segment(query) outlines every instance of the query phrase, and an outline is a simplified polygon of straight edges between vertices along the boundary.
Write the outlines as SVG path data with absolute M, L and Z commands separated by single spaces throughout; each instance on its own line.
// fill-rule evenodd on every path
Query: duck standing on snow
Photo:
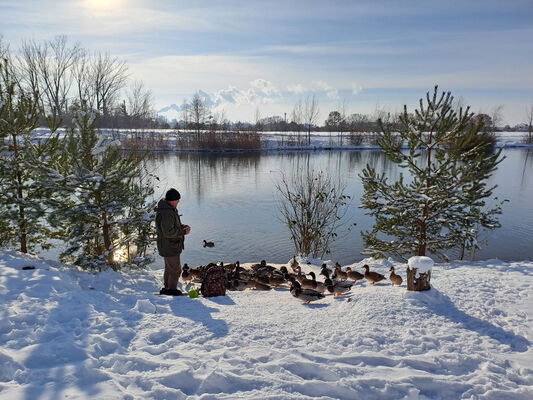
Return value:
M 356 283 L 358 280 L 362 280 L 364 277 L 365 276 L 357 271 L 352 271 L 350 267 L 348 267 L 347 266 L 346 271 L 348 278 Z
M 308 304 L 312 301 L 316 301 L 321 299 L 325 297 L 323 294 L 313 289 L 302 289 L 301 285 L 293 278 L 291 282 L 290 292 L 292 296 L 301 300 L 306 304 Z
M 365 269 L 364 278 L 371 282 L 371 285 L 374 285 L 376 283 L 386 279 L 384 275 L 378 273 L 373 271 L 369 271 L 369 266 L 365 264 L 363 267 Z
M 390 277 L 389 277 L 392 283 L 392 286 L 396 285 L 395 284 L 399 286 L 402 284 L 403 280 L 401 276 L 395 273 L 395 269 L 392 265 L 390 268 Z
M 337 262 L 335 265 L 335 275 L 340 278 L 343 282 L 344 281 L 348 279 L 348 276 L 346 272 L 342 271 L 342 269 L 341 265 Z
M 327 265 L 324 263 L 323 262 L 319 275 L 322 275 L 328 278 L 333 271 L 327 268 Z
M 325 278 L 324 284 L 329 292 L 333 294 L 335 298 L 336 297 L 341 296 L 351 290 L 351 287 L 354 285 L 345 281 L 334 281 L 329 278 Z
M 291 262 L 290 261 L 290 266 L 293 271 L 293 272 L 297 272 L 297 268 L 299 267 L 299 263 L 296 260 L 294 255 L 293 258 Z

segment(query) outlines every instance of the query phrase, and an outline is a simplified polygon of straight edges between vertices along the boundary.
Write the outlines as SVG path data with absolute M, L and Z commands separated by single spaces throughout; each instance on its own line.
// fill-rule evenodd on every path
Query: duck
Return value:
M 271 273 L 269 277 L 269 284 L 272 286 L 277 287 L 281 285 L 286 283 L 286 279 L 283 276 L 278 273 Z
M 345 281 L 333 281 L 329 278 L 325 278 L 324 284 L 329 292 L 333 294 L 335 298 L 336 297 L 342 296 L 345 292 L 346 293 L 352 289 L 350 288 L 354 285 Z
M 190 268 L 189 271 L 192 276 L 192 281 L 199 282 L 203 281 L 204 269 L 203 267 L 197 267 L 195 268 Z
M 311 279 L 305 278 L 306 275 L 302 275 L 305 277 L 299 281 L 300 284 L 303 289 L 316 289 L 318 285 L 318 282 L 317 282 L 313 272 L 312 272 L 307 275 L 309 275 L 313 278 Z
M 247 288 L 250 288 L 250 285 L 245 281 L 238 279 L 234 279 L 231 286 L 231 290 L 243 291 L 244 290 Z
M 325 283 L 316 281 L 316 277 L 315 273 L 311 271 L 311 272 L 308 273 L 312 278 L 313 281 L 316 282 L 316 286 L 313 288 L 323 294 L 326 289 Z
M 255 289 L 258 290 L 267 291 L 272 289 L 272 287 L 270 285 L 259 282 L 257 280 L 253 279 L 249 279 L 247 282 L 250 287 Z
M 226 264 L 225 263 L 224 267 L 227 271 L 231 271 L 232 272 L 241 266 L 239 261 L 235 261 L 237 262 Z
M 357 271 L 352 271 L 350 267 L 347 267 L 346 270 L 347 276 L 348 274 L 348 279 L 352 280 L 355 284 L 358 280 L 362 280 L 364 277 L 365 276 Z
M 337 276 L 342 280 L 344 281 L 348 279 L 348 276 L 346 272 L 342 271 L 342 269 L 341 265 L 337 262 L 335 265 L 335 270 L 336 276 Z
M 325 263 L 323 263 L 321 267 L 321 271 L 320 271 L 319 275 L 322 275 L 328 278 L 333 271 L 332 270 L 327 268 L 327 264 Z
M 364 278 L 370 281 L 372 286 L 376 283 L 386 279 L 387 278 L 383 275 L 373 271 L 369 271 L 369 266 L 365 264 L 363 267 L 365 269 Z
M 192 281 L 193 277 L 190 271 L 190 269 L 186 262 L 183 266 L 182 272 L 181 276 L 184 282 L 188 282 Z
M 395 284 L 399 286 L 402 284 L 403 280 L 401 276 L 395 273 L 395 269 L 392 265 L 390 268 L 390 272 L 391 272 L 389 277 L 392 283 L 392 286 L 396 285 Z
M 293 258 L 290 263 L 290 266 L 293 271 L 294 272 L 298 272 L 296 271 L 299 266 L 299 264 L 296 260 L 295 256 L 293 256 Z
M 292 296 L 301 300 L 306 304 L 309 304 L 310 302 L 320 300 L 326 296 L 318 291 L 311 289 L 303 289 L 299 283 L 293 278 L 291 282 L 290 292 Z
M 204 247 L 209 247 L 211 248 L 215 246 L 214 242 L 203 240 L 203 247 L 206 248 Z

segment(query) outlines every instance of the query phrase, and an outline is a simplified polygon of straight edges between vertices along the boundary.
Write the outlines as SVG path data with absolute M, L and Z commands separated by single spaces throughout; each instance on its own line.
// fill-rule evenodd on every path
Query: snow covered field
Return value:
M 533 399 L 533 262 L 459 262 L 435 265 L 432 274 L 432 291 L 416 293 L 405 290 L 405 263 L 393 263 L 404 280 L 402 287 L 392 287 L 388 280 L 373 287 L 364 281 L 357 284 L 348 295 L 341 298 L 330 296 L 310 305 L 304 305 L 286 290 L 228 292 L 228 296 L 210 299 L 160 296 L 151 294 L 160 288 L 161 271 L 145 271 L 120 274 L 110 271 L 94 274 L 79 271 L 74 268 L 13 252 L 0 252 L 0 399 L 7 399 L 421 399 Z M 367 260 L 373 270 L 388 275 L 390 262 Z M 361 272 L 362 262 L 350 266 Z M 27 265 L 35 266 L 35 270 L 21 270 Z M 317 265 L 303 267 L 318 271 Z

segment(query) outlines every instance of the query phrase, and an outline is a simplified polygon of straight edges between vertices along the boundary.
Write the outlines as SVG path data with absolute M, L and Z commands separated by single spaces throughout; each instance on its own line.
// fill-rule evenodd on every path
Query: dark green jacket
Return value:
M 162 199 L 159 202 L 155 210 L 156 212 L 156 218 L 155 218 L 157 233 L 157 248 L 160 256 L 165 257 L 172 257 L 180 254 L 184 248 L 184 243 L 185 231 L 179 217 L 177 210 L 172 207 L 166 200 Z

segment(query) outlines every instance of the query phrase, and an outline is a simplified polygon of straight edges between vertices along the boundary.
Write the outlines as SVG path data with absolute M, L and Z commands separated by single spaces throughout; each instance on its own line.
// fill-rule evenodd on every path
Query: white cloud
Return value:
M 352 82 L 351 85 L 352 90 L 352 94 L 355 95 L 359 94 L 363 89 L 363 88 L 360 84 L 356 82 Z
M 325 92 L 327 97 L 331 99 L 335 100 L 339 99 L 339 95 L 338 90 L 331 86 L 327 83 L 325 81 L 319 80 L 318 81 L 314 81 L 313 84 L 320 90 Z
M 262 79 L 257 79 L 249 83 L 255 90 L 257 95 L 262 96 L 260 95 L 269 96 L 275 96 L 279 95 L 279 91 L 275 88 L 272 82 Z
M 288 92 L 296 94 L 299 94 L 303 93 L 308 90 L 303 85 L 299 83 L 299 84 L 292 85 L 288 85 L 287 88 Z

